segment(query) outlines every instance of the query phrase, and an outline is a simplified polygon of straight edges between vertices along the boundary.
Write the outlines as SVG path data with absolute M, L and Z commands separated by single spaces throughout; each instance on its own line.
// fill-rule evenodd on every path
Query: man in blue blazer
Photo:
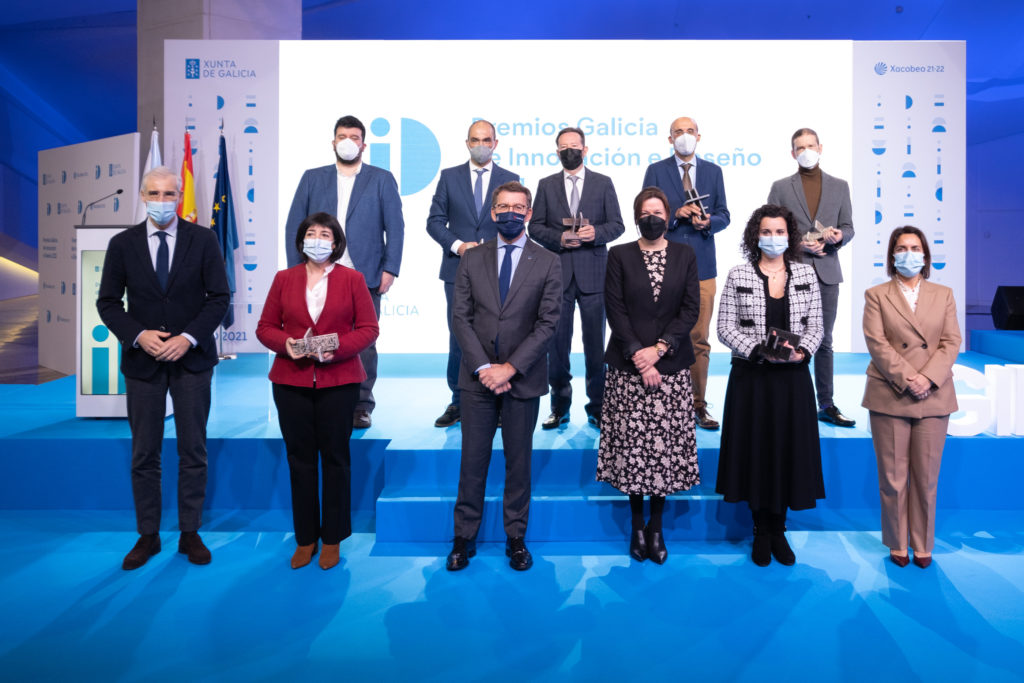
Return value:
M 212 368 L 219 362 L 214 334 L 228 310 L 230 292 L 222 254 L 213 231 L 178 218 L 175 211 L 180 195 L 179 179 L 169 167 L 155 167 L 143 177 L 141 198 L 147 205 L 148 220 L 111 238 L 106 253 L 96 308 L 106 327 L 118 338 L 122 347 L 121 371 L 125 378 L 128 419 L 132 437 L 131 477 L 139 540 L 123 561 L 123 570 L 137 569 L 160 550 L 161 488 L 160 462 L 167 392 L 173 400 L 179 462 L 178 475 L 178 497 L 179 551 L 195 564 L 209 564 L 212 556 L 198 535 L 207 481 L 206 426 L 210 408 Z M 127 310 L 123 300 L 127 293 Z
M 339 263 L 359 271 L 365 278 L 379 320 L 381 296 L 387 293 L 399 273 L 404 235 L 404 222 L 397 182 L 389 171 L 362 163 L 361 156 L 365 146 L 365 127 L 355 116 L 344 116 L 335 123 L 333 144 L 336 160 L 334 164 L 307 170 L 301 178 L 290 208 L 285 229 L 285 246 L 294 244 L 297 229 L 302 220 L 313 213 L 325 212 L 337 217 L 346 237 L 347 247 Z M 377 351 L 374 343 L 359 355 L 368 376 L 360 388 L 360 395 L 354 416 L 354 428 L 363 429 L 371 426 L 371 414 L 375 404 L 372 390 L 377 376 Z M 298 264 L 298 253 L 288 248 L 288 266 Z
M 692 246 L 697 258 L 698 276 L 700 283 L 700 315 L 690 334 L 696 360 L 690 368 L 697 425 L 705 429 L 718 430 L 719 424 L 708 411 L 705 397 L 710 356 L 709 326 L 714 304 L 717 271 L 714 235 L 727 227 L 731 220 L 727 206 L 722 171 L 716 164 L 696 157 L 695 148 L 701 137 L 696 122 L 691 117 L 681 117 L 672 122 L 669 139 L 674 149 L 674 155 L 648 166 L 642 186 L 660 188 L 669 199 L 671 216 L 666 236 L 668 240 Z M 707 199 L 686 204 L 688 190 L 692 196 L 708 195 Z
M 560 319 L 548 356 L 549 382 L 551 386 L 551 413 L 542 424 L 543 429 L 552 429 L 568 421 L 571 398 L 570 350 L 576 304 L 579 303 L 585 362 L 585 383 L 588 403 L 585 407 L 590 424 L 599 427 L 604 385 L 604 343 L 605 321 L 604 291 L 607 256 L 606 244 L 613 241 L 625 231 L 614 187 L 609 177 L 585 168 L 584 161 L 587 151 L 583 131 L 578 128 L 565 128 L 556 135 L 556 146 L 563 170 L 540 181 L 529 229 L 532 238 L 560 257 L 563 292 Z M 565 224 L 565 219 L 580 215 L 590 223 L 576 230 Z
M 447 380 L 452 400 L 443 413 L 435 422 L 435 427 L 449 427 L 461 419 L 460 403 L 459 372 L 462 354 L 452 327 L 452 299 L 457 268 L 465 251 L 495 238 L 497 232 L 489 210 L 493 190 L 505 183 L 519 180 L 518 175 L 496 165 L 491 158 L 498 143 L 493 125 L 485 120 L 478 120 L 469 127 L 466 143 L 470 156 L 470 161 L 442 171 L 432 202 L 426 228 L 428 233 L 442 247 L 442 258 L 439 276 L 443 282 L 447 305 L 447 321 L 450 335 Z

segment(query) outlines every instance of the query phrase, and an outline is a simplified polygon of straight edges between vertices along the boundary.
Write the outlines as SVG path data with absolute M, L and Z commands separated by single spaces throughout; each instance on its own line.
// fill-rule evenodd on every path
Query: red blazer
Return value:
M 367 377 L 358 354 L 372 344 L 379 335 L 379 327 L 371 298 L 363 277 L 359 272 L 337 264 L 328 276 L 327 295 L 323 311 L 315 325 L 309 314 L 305 296 L 307 276 L 304 263 L 277 273 L 268 294 L 256 332 L 261 343 L 277 354 L 268 377 L 274 383 L 307 387 L 328 387 L 361 382 Z M 321 363 L 313 359 L 292 360 L 286 352 L 286 340 L 302 338 L 310 327 L 314 335 L 338 333 L 339 347 L 331 361 Z

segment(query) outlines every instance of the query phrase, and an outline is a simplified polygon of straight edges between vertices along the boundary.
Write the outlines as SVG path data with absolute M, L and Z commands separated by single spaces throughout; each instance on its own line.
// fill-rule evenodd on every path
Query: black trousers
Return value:
M 572 401 L 570 355 L 576 304 L 579 304 L 585 364 L 585 386 L 588 402 L 584 408 L 588 415 L 599 417 L 602 409 L 605 374 L 604 354 L 605 308 L 603 291 L 592 293 L 585 293 L 580 290 L 574 276 L 563 291 L 560 317 L 549 348 L 548 361 L 548 372 L 551 391 L 551 410 L 567 414 Z
M 499 415 L 502 421 L 502 441 L 505 459 L 505 484 L 503 504 L 504 529 L 509 537 L 523 537 L 526 532 L 531 494 L 532 437 L 536 427 L 539 410 L 539 398 L 517 399 L 507 393 L 497 396 L 490 392 L 462 391 L 461 414 L 462 445 L 458 494 L 454 512 L 454 534 L 460 537 L 475 540 L 482 519 L 486 482 Z
M 373 390 L 377 378 L 378 354 L 375 342 L 359 353 L 360 360 L 368 377 L 359 386 L 359 391 L 357 407 L 372 413 L 375 407 L 375 401 Z M 370 288 L 369 291 L 378 322 L 380 318 L 381 298 L 378 288 Z
M 350 449 L 349 444 L 352 431 L 352 418 L 359 395 L 360 385 L 355 383 L 326 388 L 299 387 L 274 383 L 273 394 L 279 417 L 279 424 L 286 448 L 290 474 L 294 528 L 297 545 L 309 545 L 321 539 L 324 544 L 337 544 L 351 535 Z M 318 494 L 318 471 L 323 468 L 322 496 Z
M 197 373 L 190 372 L 178 363 L 163 363 L 153 377 L 143 380 L 126 377 L 126 399 L 129 424 L 132 436 L 131 479 L 139 534 L 153 534 L 159 531 L 161 519 L 161 452 L 164 433 L 166 398 L 168 390 L 172 398 L 179 459 L 178 478 L 178 524 L 181 532 L 199 530 L 207 482 L 206 426 L 210 408 L 212 369 Z

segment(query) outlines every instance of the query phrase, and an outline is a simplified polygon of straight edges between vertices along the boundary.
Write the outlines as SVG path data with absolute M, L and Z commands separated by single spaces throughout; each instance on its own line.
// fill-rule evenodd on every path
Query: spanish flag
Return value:
M 193 223 L 197 220 L 194 174 L 190 134 L 187 130 L 184 135 L 184 155 L 181 168 L 182 197 L 178 209 L 178 216 Z

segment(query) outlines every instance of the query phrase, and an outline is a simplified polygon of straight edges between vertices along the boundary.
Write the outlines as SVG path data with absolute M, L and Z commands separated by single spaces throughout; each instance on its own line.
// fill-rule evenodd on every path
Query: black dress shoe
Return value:
M 703 429 L 712 431 L 720 429 L 720 423 L 712 417 L 706 408 L 703 408 L 695 410 L 696 424 Z
M 629 552 L 630 556 L 634 559 L 641 562 L 648 558 L 648 548 L 644 529 L 637 529 L 632 532 L 631 536 Z
M 461 418 L 459 405 L 449 404 L 442 415 L 435 420 L 434 426 L 440 428 L 446 428 L 454 425 L 459 422 Z
M 355 409 L 353 416 L 353 429 L 367 429 L 372 426 L 372 421 L 369 412 L 364 409 Z
M 209 564 L 212 559 L 212 554 L 202 541 L 199 535 L 195 530 L 190 532 L 182 532 L 179 539 L 178 552 L 187 555 L 189 562 L 199 565 Z
M 161 544 L 159 534 L 148 534 L 141 535 L 132 549 L 123 559 L 122 570 L 134 570 L 144 565 L 150 557 L 160 552 L 161 548 Z
M 653 562 L 660 565 L 666 561 L 667 557 L 667 549 L 665 546 L 662 530 L 653 530 L 646 527 L 644 531 L 646 538 L 648 557 Z
M 833 405 L 818 411 L 818 420 L 830 423 L 840 427 L 852 427 L 856 424 L 855 420 L 850 419 L 843 415 L 837 407 Z
M 568 423 L 569 419 L 568 414 L 555 410 L 542 422 L 542 428 L 548 430 L 556 428 L 563 424 Z
M 505 552 L 506 556 L 510 558 L 509 566 L 515 570 L 520 571 L 529 570 L 533 563 L 532 556 L 526 547 L 525 542 L 523 537 L 511 537 L 507 539 Z
M 469 565 L 469 559 L 476 555 L 476 542 L 460 537 L 454 537 L 452 550 L 447 557 L 446 564 L 447 571 L 457 571 L 463 569 Z

